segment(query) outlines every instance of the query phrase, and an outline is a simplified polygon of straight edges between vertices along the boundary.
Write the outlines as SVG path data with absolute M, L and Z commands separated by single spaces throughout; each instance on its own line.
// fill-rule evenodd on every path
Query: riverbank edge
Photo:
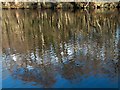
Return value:
M 105 2 L 107 3 L 103 2 L 99 3 L 101 2 L 58 2 L 54 3 L 50 2 L 2 2 L 2 9 L 37 9 L 35 8 L 42 9 L 77 9 L 92 8 L 120 8 L 120 2 Z

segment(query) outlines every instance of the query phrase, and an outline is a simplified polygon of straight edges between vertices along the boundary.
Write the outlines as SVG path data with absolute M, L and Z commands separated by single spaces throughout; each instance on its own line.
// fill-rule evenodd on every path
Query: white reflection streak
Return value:
M 33 66 L 27 65 L 27 68 L 30 72 L 30 70 L 34 69 Z
M 12 55 L 11 56 L 14 61 L 17 61 L 17 58 L 15 54 L 14 54 Z

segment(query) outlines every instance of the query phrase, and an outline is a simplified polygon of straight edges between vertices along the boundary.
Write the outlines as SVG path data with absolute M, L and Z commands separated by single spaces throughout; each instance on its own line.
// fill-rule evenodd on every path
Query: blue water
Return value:
M 89 75 L 91 76 L 84 78 L 86 77 L 83 77 L 79 80 L 77 82 L 75 81 L 70 81 L 63 78 L 59 75 L 57 75 L 56 78 L 57 81 L 53 85 L 52 87 L 55 88 L 118 88 L 118 82 L 114 81 L 111 81 L 110 78 L 103 75 L 99 75 L 95 76 Z M 3 86 L 1 87 L 6 88 L 14 88 L 12 87 L 17 88 L 43 88 L 42 85 L 38 84 L 35 82 L 25 82 L 21 80 L 17 79 L 15 79 L 11 76 L 8 76 L 2 83 Z
M 2 44 L 3 44 L 2 48 L 3 52 L 2 57 L 2 88 L 118 88 L 118 65 L 119 55 L 120 41 L 119 37 L 120 31 L 120 17 L 119 12 L 115 10 L 109 11 L 109 14 L 103 12 L 99 13 L 99 10 L 86 12 L 86 11 L 69 12 L 71 11 L 53 11 L 47 10 L 43 11 L 27 10 L 3 10 L 2 13 L 3 17 L 2 18 L 2 25 L 3 29 L 2 34 Z

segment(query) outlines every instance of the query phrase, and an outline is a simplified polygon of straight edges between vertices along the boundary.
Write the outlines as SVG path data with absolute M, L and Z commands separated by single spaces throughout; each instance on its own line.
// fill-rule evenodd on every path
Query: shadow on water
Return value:
M 120 17 L 119 13 L 115 10 L 107 11 L 101 10 L 89 11 L 85 10 L 77 11 L 74 13 L 70 11 L 63 11 L 59 10 L 55 12 L 48 10 L 43 11 L 27 10 L 2 10 L 2 25 L 3 31 L 2 29 L 3 51 L 3 87 L 21 87 L 19 88 L 28 87 L 79 87 L 84 88 L 89 87 L 87 88 L 94 87 L 118 87 L 118 66 L 118 46 L 120 30 Z M 11 80 L 11 82 L 8 81 Z

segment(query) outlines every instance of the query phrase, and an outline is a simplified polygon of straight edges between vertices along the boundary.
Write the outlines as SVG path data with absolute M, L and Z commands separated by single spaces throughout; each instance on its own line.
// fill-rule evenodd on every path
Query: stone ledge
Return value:
M 45 3 L 41 2 L 16 2 L 18 3 L 14 2 L 2 2 L 2 7 L 3 9 L 8 8 L 12 8 L 10 9 L 14 8 L 12 9 L 17 8 L 15 9 L 20 8 L 25 9 L 29 8 L 27 9 L 32 8 L 32 9 L 37 8 L 48 8 L 59 9 L 63 9 L 68 8 L 66 9 L 71 8 L 119 8 L 120 6 L 120 2 L 108 2 L 110 3 L 106 2 L 107 3 L 100 2 L 102 3 L 96 2 L 54 2 L 56 3 L 48 2 L 43 2 Z

